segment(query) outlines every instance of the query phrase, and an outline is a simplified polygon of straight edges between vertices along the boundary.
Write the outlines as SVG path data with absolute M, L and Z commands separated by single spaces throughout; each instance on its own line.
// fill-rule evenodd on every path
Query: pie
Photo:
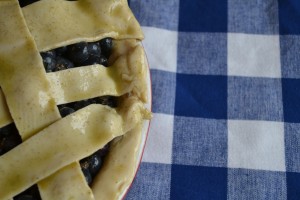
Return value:
M 130 9 L 126 0 L 80 0 L 76 1 L 54 0 L 41 0 L 25 6 L 14 0 L 0 0 L 0 175 L 0 200 L 17 199 L 67 200 L 120 199 L 132 181 L 137 167 L 137 152 L 141 142 L 141 134 L 143 123 L 151 118 L 151 112 L 144 106 L 148 102 L 147 67 L 144 50 L 140 42 L 144 37 L 140 26 Z

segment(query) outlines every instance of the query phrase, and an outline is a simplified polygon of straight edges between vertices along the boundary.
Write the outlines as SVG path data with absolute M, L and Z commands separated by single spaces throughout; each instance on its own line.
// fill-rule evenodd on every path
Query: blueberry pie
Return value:
M 147 82 L 148 72 L 144 50 L 139 42 L 144 38 L 140 26 L 131 11 L 126 0 L 79 0 L 75 1 L 57 0 L 19 0 L 0 0 L 0 175 L 0 200 L 39 200 L 67 200 L 120 199 L 133 179 L 137 165 L 137 152 L 141 142 L 141 133 L 144 123 L 151 118 L 151 113 L 145 106 L 148 100 L 149 90 Z

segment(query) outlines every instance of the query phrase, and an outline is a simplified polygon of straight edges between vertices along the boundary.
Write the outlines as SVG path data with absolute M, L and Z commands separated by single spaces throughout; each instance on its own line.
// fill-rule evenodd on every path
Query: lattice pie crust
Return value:
M 34 184 L 38 184 L 39 189 L 42 199 L 60 200 L 69 199 L 91 200 L 96 199 L 118 199 L 131 182 L 136 169 L 136 152 L 140 143 L 142 122 L 152 116 L 144 106 L 147 101 L 147 87 L 146 82 L 147 70 L 144 51 L 139 42 L 144 37 L 139 25 L 129 8 L 126 0 L 83 0 L 75 1 L 53 0 L 45 0 L 20 8 L 17 0 L 0 0 L 0 128 L 10 123 L 14 122 L 22 138 L 23 143 L 0 157 L 0 199 L 10 199 Z M 116 41 L 110 61 L 110 67 L 106 68 L 99 65 L 94 65 L 69 69 L 57 72 L 46 73 L 39 52 L 45 51 L 82 41 L 90 42 L 99 40 L 106 37 L 111 37 Z M 124 135 L 113 142 L 110 152 L 103 168 L 97 176 L 92 187 L 88 186 L 82 173 L 78 161 L 96 151 L 115 138 Z M 60 116 L 57 105 L 104 95 L 120 96 L 122 103 L 117 109 L 102 105 L 95 104 L 86 107 L 64 118 Z

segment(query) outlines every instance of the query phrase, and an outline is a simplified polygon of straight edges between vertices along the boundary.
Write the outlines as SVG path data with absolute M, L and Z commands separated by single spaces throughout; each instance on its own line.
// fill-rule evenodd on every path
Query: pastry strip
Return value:
M 7 125 L 13 121 L 10 114 L 8 109 L 7 106 L 4 95 L 3 94 L 0 88 L 0 128 L 5 127 L 3 126 Z
M 93 194 L 91 190 L 82 190 L 81 185 L 76 183 L 83 180 L 86 182 L 85 178 L 83 174 L 79 162 L 73 162 L 73 163 L 61 169 L 46 179 L 39 182 L 39 188 L 41 195 L 42 200 L 63 200 L 67 199 L 78 200 L 84 200 L 88 197 L 94 200 Z
M 134 129 L 123 135 L 121 139 L 116 141 L 113 141 L 111 146 L 110 151 L 107 156 L 101 170 L 97 175 L 93 182 L 92 189 L 96 200 L 107 199 L 119 199 L 130 185 L 134 177 L 135 173 L 137 169 L 137 154 L 139 149 L 139 145 L 141 140 L 141 136 L 142 124 L 138 124 Z
M 45 106 L 45 104 L 48 104 L 51 100 L 53 105 L 53 102 L 51 98 L 50 97 L 49 93 L 48 92 L 45 96 L 45 93 L 39 93 L 40 96 L 39 101 L 41 101 L 42 99 L 42 103 L 40 102 L 42 104 Z M 124 76 L 126 80 L 130 80 L 130 78 L 132 77 L 124 75 L 126 76 Z M 19 48 L 19 49 L 16 50 L 20 50 L 22 51 L 26 49 Z M 13 74 L 7 74 L 3 76 L 5 76 L 15 74 L 11 73 Z M 105 34 L 101 36 L 106 37 L 108 37 Z M 34 45 L 34 43 L 30 44 L 28 46 L 32 45 L 33 47 Z M 37 89 L 33 87 L 32 89 L 34 90 Z M 35 63 L 34 59 L 32 62 L 33 63 Z M 39 73 L 35 73 L 38 75 L 39 77 Z M 27 101 L 28 104 L 31 102 Z M 27 80 L 24 82 L 27 83 Z M 25 42 L 29 42 L 27 41 L 29 40 L 25 41 Z M 44 89 L 48 89 L 47 87 Z M 5 92 L 6 92 L 5 88 L 4 91 Z M 28 44 L 24 45 L 26 46 Z M 18 55 L 17 52 L 16 55 Z M 46 101 L 43 100 L 45 100 L 46 98 Z M 78 167 L 77 170 L 78 172 Z M 6 30 L 5 28 L 4 30 Z M 16 30 L 15 28 L 14 30 Z M 18 28 L 17 30 L 19 30 Z M 100 39 L 99 37 L 98 39 Z M 31 49 L 30 47 L 29 49 Z M 28 96 L 30 96 L 29 94 Z M 32 105 L 34 105 L 33 103 Z M 63 169 L 62 171 L 64 171 Z M 85 199 L 87 199 L 86 197 Z M 29 129 L 30 131 L 30 128 Z M 81 175 L 82 177 L 82 174 Z M 42 195 L 43 197 L 43 194 Z
M 46 74 L 50 84 L 52 93 L 55 100 L 58 105 L 90 98 L 107 95 L 116 96 L 120 96 L 124 94 L 132 92 L 145 102 L 146 100 L 146 79 L 147 68 L 144 62 L 144 51 L 139 45 L 134 49 L 128 54 L 119 57 L 113 65 L 107 68 L 99 65 L 88 66 L 55 72 Z
M 11 0 L 9 1 L 0 1 L 0 60 L 0 84 L 7 100 L 9 109 L 18 130 L 23 140 L 25 140 L 55 121 L 61 119 L 54 100 L 51 96 L 49 85 L 39 52 L 27 27 L 17 0 Z M 91 191 L 84 179 L 75 183 L 81 186 L 83 191 Z M 17 177 L 12 184 L 22 184 L 23 180 Z M 6 161 L 0 164 L 10 167 Z M 94 199 L 89 196 L 85 196 L 87 200 Z M 3 173 L 1 173 L 1 181 L 4 178 Z M 1 186 L 0 192 L 6 189 Z M 21 157 L 15 154 L 15 159 Z M 24 184 L 22 189 L 26 189 Z M 4 154 L 1 159 L 6 156 Z M 26 166 L 19 166 L 26 168 Z M 82 176 L 80 173 L 78 176 Z
M 138 39 L 143 39 L 143 33 L 138 23 L 130 9 L 126 0 L 83 0 L 73 1 L 51 0 L 43 0 L 22 8 L 28 27 L 33 36 L 40 51 L 45 51 L 66 45 L 83 41 L 91 42 L 92 41 L 96 41 L 106 37 L 111 37 L 117 39 L 127 39 L 131 38 Z M 46 13 L 44 8 L 48 8 Z
M 13 0 L 11 1 L 0 1 L 0 57 L 0 83 L 2 90 L 5 95 L 11 115 L 16 125 L 23 140 L 28 138 L 43 128 L 60 118 L 59 113 L 54 101 L 51 96 L 49 84 L 47 80 L 41 57 L 27 28 L 17 0 Z M 4 30 L 13 30 L 11 31 L 6 31 Z
M 55 100 L 57 105 L 63 104 L 76 101 L 105 95 L 120 96 L 126 93 L 132 92 L 138 96 L 145 102 L 147 100 L 146 91 L 146 77 L 147 69 L 144 60 L 145 58 L 144 51 L 141 46 L 136 46 L 127 54 L 119 56 L 112 66 L 106 68 L 99 65 L 88 66 L 70 69 L 46 74 L 47 78 L 50 83 L 50 87 L 52 96 Z M 5 121 L 11 122 L 8 111 L 4 109 L 6 106 L 4 101 L 0 102 L 0 114 L 0 121 Z M 1 89 L 0 94 L 1 96 Z
M 38 183 L 39 189 L 40 194 L 43 200 L 64 199 L 83 200 L 81 199 L 88 200 L 94 200 L 94 197 L 90 187 L 89 187 L 83 174 L 79 162 L 75 161 L 70 165 L 65 167 L 43 180 Z M 59 182 L 59 191 L 57 186 L 57 182 Z M 72 176 L 71 182 L 69 181 Z
M 101 105 L 91 105 L 76 112 L 54 123 L 7 153 L 0 157 L 0 171 L 1 175 L 0 184 L 0 199 L 7 199 L 12 197 L 30 186 L 52 174 L 63 167 L 68 165 L 89 155 L 101 148 L 115 137 L 121 135 L 135 127 L 144 117 L 144 109 L 141 103 L 127 99 L 123 107 L 118 112 L 114 109 Z

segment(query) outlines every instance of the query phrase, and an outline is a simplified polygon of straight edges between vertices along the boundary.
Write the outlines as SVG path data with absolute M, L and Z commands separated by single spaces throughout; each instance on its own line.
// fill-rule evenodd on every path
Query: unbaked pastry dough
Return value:
M 0 128 L 10 123 L 14 122 L 24 142 L 4 155 L 0 157 L 0 199 L 10 199 L 32 185 L 38 183 L 42 199 L 82 199 L 89 200 L 101 198 L 101 188 L 97 187 L 104 184 L 110 188 L 109 195 L 112 199 L 119 198 L 133 178 L 136 167 L 136 154 L 140 139 L 141 124 L 143 120 L 151 118 L 151 113 L 143 107 L 147 99 L 147 89 L 146 80 L 147 72 L 144 51 L 137 41 L 143 39 L 143 34 L 139 25 L 129 8 L 126 0 L 82 0 L 74 1 L 52 0 L 43 0 L 25 7 L 21 9 L 17 0 L 0 0 Z M 108 68 L 99 65 L 87 66 L 46 74 L 39 52 L 82 41 L 96 41 L 106 37 L 118 39 Z M 92 190 L 87 184 L 81 171 L 78 161 L 101 148 L 114 138 L 126 134 L 122 139 L 115 142 L 104 169 L 95 180 Z M 102 105 L 91 105 L 76 112 L 62 119 L 58 111 L 57 105 L 104 95 L 123 96 L 122 104 L 116 110 Z M 116 166 L 123 166 L 125 161 L 120 150 L 128 151 L 132 165 L 121 171 L 116 171 Z M 119 178 L 119 188 L 106 178 L 105 174 L 114 176 L 114 180 Z

